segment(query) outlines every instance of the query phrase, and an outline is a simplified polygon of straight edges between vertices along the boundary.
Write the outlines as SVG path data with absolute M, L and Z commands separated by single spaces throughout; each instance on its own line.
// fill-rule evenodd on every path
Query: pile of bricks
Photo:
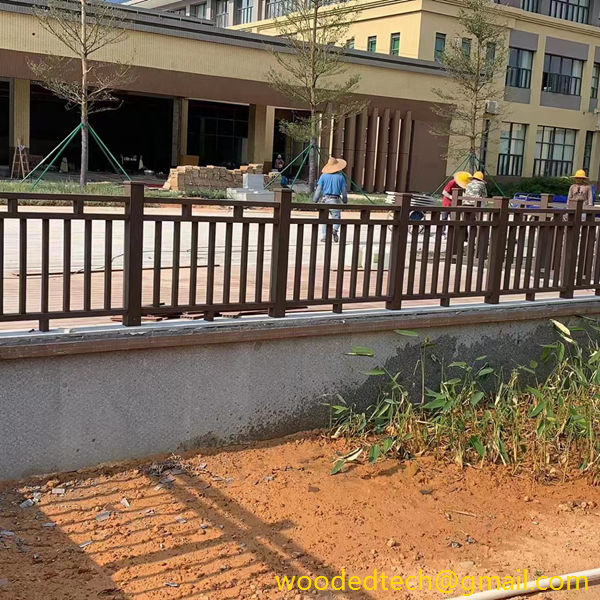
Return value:
M 239 169 L 229 170 L 224 167 L 210 166 L 199 167 L 197 166 L 179 166 L 170 170 L 169 176 L 163 187 L 164 190 L 185 191 L 201 188 L 223 189 L 230 188 L 240 188 L 243 184 L 243 176 L 245 173 L 252 174 L 263 174 L 263 164 L 250 164 L 248 165 L 242 165 Z

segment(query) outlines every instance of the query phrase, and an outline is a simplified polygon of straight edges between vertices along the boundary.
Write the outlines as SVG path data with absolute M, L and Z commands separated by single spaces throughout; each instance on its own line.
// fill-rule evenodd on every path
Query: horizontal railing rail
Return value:
M 600 293 L 600 210 L 580 203 L 555 205 L 547 194 L 533 208 L 529 200 L 455 198 L 451 207 L 418 206 L 408 194 L 397 194 L 392 205 L 355 205 L 293 204 L 291 190 L 276 190 L 275 202 L 172 198 L 166 199 L 144 198 L 144 184 L 132 183 L 126 196 L 101 196 L 19 193 L 1 193 L 6 206 L 0 208 L 0 322 L 38 321 L 40 330 L 49 330 L 50 321 L 85 318 L 120 318 L 126 326 L 139 325 L 142 320 L 179 317 L 211 319 L 227 313 L 264 312 L 280 318 L 290 311 L 326 305 L 338 312 L 351 305 L 374 304 L 398 311 L 405 301 L 448 304 L 454 299 L 479 297 L 489 303 L 498 303 L 501 297 L 520 295 L 531 301 L 544 292 L 569 299 L 578 289 Z M 68 206 L 28 206 L 31 200 L 64 201 Z

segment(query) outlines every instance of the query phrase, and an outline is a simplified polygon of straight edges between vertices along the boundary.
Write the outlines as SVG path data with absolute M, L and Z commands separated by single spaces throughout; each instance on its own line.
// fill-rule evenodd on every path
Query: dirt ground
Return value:
M 449 597 L 435 591 L 279 592 L 274 576 L 323 575 L 330 577 L 345 569 L 347 576 L 372 574 L 374 568 L 390 577 L 452 569 L 459 575 L 514 575 L 526 568 L 533 577 L 600 567 L 600 490 L 583 481 L 546 485 L 534 484 L 528 476 L 512 477 L 506 469 L 460 469 L 425 459 L 403 464 L 388 459 L 374 466 L 360 465 L 334 477 L 329 474 L 335 452 L 344 450 L 342 442 L 331 443 L 315 433 L 214 453 L 185 455 L 186 469 L 169 463 L 169 457 L 0 485 L 0 600 L 164 599 L 226 600 L 231 598 L 276 600 L 325 599 L 412 599 Z M 600 587 L 583 592 L 557 592 L 552 598 L 585 600 L 600 597 Z M 33 498 L 33 506 L 21 508 L 22 501 Z

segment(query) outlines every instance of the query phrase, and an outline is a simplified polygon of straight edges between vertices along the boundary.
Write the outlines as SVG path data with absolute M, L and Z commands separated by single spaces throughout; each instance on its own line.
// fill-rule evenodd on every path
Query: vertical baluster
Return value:
M 248 259 L 249 237 L 249 223 L 243 223 L 242 228 L 242 239 L 240 265 L 240 278 L 239 301 L 242 304 L 246 302 L 247 288 Z
M 190 243 L 190 260 L 189 283 L 189 295 L 188 302 L 190 306 L 196 305 L 197 299 L 197 288 L 198 266 L 198 239 L 199 225 L 198 221 L 195 220 L 191 222 Z
M 444 229 L 443 221 L 441 217 L 441 213 L 436 210 L 433 214 L 433 220 L 432 225 L 435 225 L 435 238 L 433 255 L 430 293 L 433 295 L 437 295 L 438 282 L 439 276 L 439 271 L 441 260 L 441 246 Z
M 256 266 L 255 297 L 255 303 L 262 303 L 263 293 L 263 282 L 264 260 L 265 227 L 264 223 L 258 223 L 257 245 Z
M 314 300 L 315 294 L 316 261 L 317 257 L 318 241 L 318 234 L 319 224 L 312 224 L 309 261 L 308 291 L 307 296 L 308 300 Z M 319 214 L 323 213 L 320 209 Z
M 70 312 L 71 273 L 71 229 L 72 221 L 66 218 L 63 222 L 63 312 Z
M 303 243 L 304 239 L 304 224 L 297 224 L 296 241 L 295 259 L 294 276 L 294 282 L 293 297 L 294 301 L 298 301 L 300 299 L 302 276 Z
M 175 221 L 173 225 L 173 243 L 172 266 L 171 299 L 171 305 L 176 307 L 179 303 L 179 282 L 180 260 L 181 236 L 181 221 Z
M 226 225 L 225 243 L 224 262 L 223 298 L 223 303 L 227 305 L 230 301 L 231 279 L 232 255 L 232 247 L 233 223 L 229 222 Z M 235 208 L 234 210 L 234 216 L 235 214 Z
M 331 224 L 327 224 L 324 247 L 323 265 L 321 297 L 326 300 L 329 296 L 329 288 L 331 264 L 333 225 Z
M 211 221 L 208 225 L 209 230 L 208 235 L 207 271 L 206 292 L 206 304 L 210 307 L 214 302 L 215 272 L 216 252 L 216 223 Z
M 112 280 L 112 234 L 113 224 L 112 220 L 105 220 L 105 241 L 104 264 L 104 307 L 106 311 L 111 308 Z
M 19 222 L 19 314 L 26 314 L 27 300 L 27 221 L 25 218 L 21 218 Z
M 84 223 L 84 310 L 87 311 L 91 310 L 91 279 L 92 257 L 92 221 L 88 218 Z
M 343 223 L 340 227 L 338 261 L 337 266 L 336 289 L 335 295 L 336 297 L 336 302 L 333 307 L 334 312 L 338 313 L 342 313 L 343 304 L 341 300 L 344 296 L 344 279 L 345 274 L 344 270 L 345 266 L 345 248 L 347 236 L 347 225 Z
M 153 300 L 152 304 L 156 307 L 160 306 L 161 298 L 162 257 L 162 221 L 155 221 L 154 232 L 153 283 Z
M 517 245 L 513 283 L 513 288 L 516 290 L 520 289 L 523 264 L 524 251 L 525 245 L 525 237 L 526 229 L 523 223 L 523 213 L 519 213 L 514 216 L 515 223 L 518 228 Z
M 418 244 L 419 225 L 414 222 L 410 222 L 411 239 L 410 244 L 410 250 L 407 280 L 406 290 L 406 294 L 410 296 L 414 294 L 414 286 L 416 269 Z
M 419 295 L 424 295 L 426 291 L 426 280 L 428 268 L 429 244 L 431 225 L 431 221 L 427 222 L 424 219 L 423 224 L 423 242 L 421 256 L 419 287 Z
M 41 313 L 48 314 L 49 294 L 49 219 L 42 219 L 42 230 L 41 249 L 42 253 L 41 260 Z M 49 331 L 49 320 L 47 317 L 39 318 L 39 331 Z
M 355 224 L 353 228 L 352 253 L 351 258 L 351 270 L 350 281 L 349 298 L 356 298 L 357 292 L 356 293 L 358 275 L 359 253 L 360 247 L 361 227 L 359 224 Z

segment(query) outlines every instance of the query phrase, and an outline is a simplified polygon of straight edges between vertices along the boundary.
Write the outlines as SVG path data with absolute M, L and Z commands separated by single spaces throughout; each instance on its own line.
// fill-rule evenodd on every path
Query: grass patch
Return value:
M 349 194 L 348 199 L 348 205 L 367 205 L 371 204 L 378 205 L 386 205 L 386 195 L 369 195 L 369 199 L 361 195 L 355 194 Z M 293 193 L 293 203 L 313 203 L 313 195 L 306 193 Z
M 586 318 L 587 327 L 568 327 L 553 320 L 557 335 L 556 342 L 543 346 L 539 364 L 535 361 L 514 370 L 508 380 L 481 356 L 471 366 L 461 361 L 443 365 L 442 383 L 436 390 L 425 388 L 425 349 L 433 344 L 428 339 L 421 344 L 421 359 L 415 369 L 421 369 L 422 397 L 419 403 L 410 402 L 407 389 L 399 382 L 400 375 L 388 372 L 383 366 L 372 369 L 368 375 L 382 378 L 384 384 L 376 403 L 365 411 L 358 411 L 342 399 L 332 407 L 331 437 L 344 437 L 356 446 L 349 454 L 337 458 L 332 473 L 338 473 L 346 464 L 367 458 L 372 464 L 382 456 L 405 459 L 427 454 L 463 465 L 481 463 L 504 464 L 516 471 L 529 470 L 540 480 L 566 479 L 576 471 L 590 475 L 594 483 L 600 483 L 600 345 L 597 338 L 600 328 L 596 322 Z M 357 346 L 349 354 L 357 356 L 374 356 L 374 351 Z M 548 377 L 537 377 L 541 363 L 551 370 Z M 401 335 L 418 336 L 416 332 L 396 331 Z

